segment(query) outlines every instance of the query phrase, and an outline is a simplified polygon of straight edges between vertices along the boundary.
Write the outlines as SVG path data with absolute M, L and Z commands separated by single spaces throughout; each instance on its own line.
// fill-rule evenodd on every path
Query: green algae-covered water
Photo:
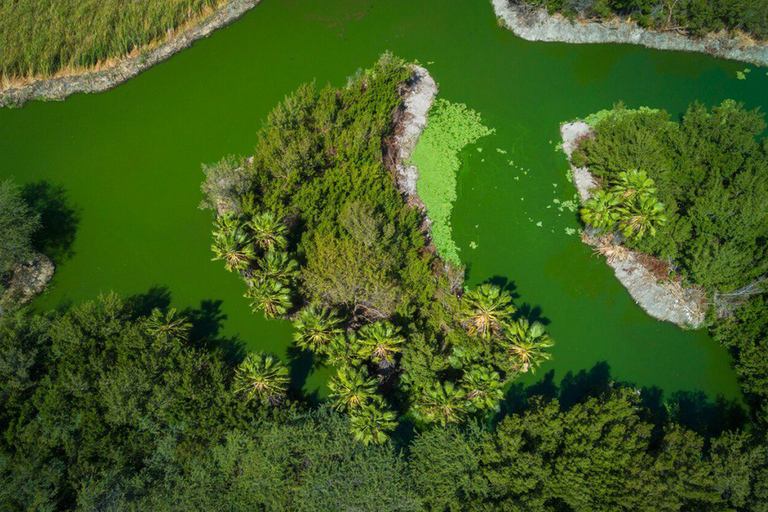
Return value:
M 696 98 L 710 105 L 731 97 L 753 108 L 768 103 L 768 77 L 765 69 L 755 69 L 746 80 L 736 80 L 736 72 L 748 66 L 695 54 L 668 53 L 621 45 L 586 46 L 525 42 L 499 26 L 486 0 L 343 0 L 266 0 L 238 22 L 114 90 L 98 95 L 78 95 L 60 103 L 32 102 L 21 110 L 0 110 L 0 176 L 27 183 L 45 180 L 66 190 L 80 217 L 71 257 L 60 264 L 50 291 L 35 302 L 38 308 L 62 307 L 113 290 L 123 295 L 143 293 L 154 287 L 166 287 L 176 308 L 195 308 L 220 329 L 218 335 L 286 356 L 291 337 L 291 324 L 251 314 L 241 281 L 210 259 L 210 212 L 199 210 L 200 162 L 212 162 L 227 154 L 248 154 L 255 143 L 255 133 L 271 108 L 302 81 L 341 85 L 358 68 L 371 65 L 385 49 L 427 66 L 441 86 L 440 96 L 476 109 L 496 132 L 464 152 L 453 219 L 454 233 L 472 285 L 491 279 L 513 283 L 518 304 L 545 321 L 557 344 L 552 362 L 526 384 L 544 376 L 558 382 L 570 373 L 608 366 L 613 379 L 672 392 L 694 391 L 736 399 L 739 390 L 727 353 L 702 332 L 685 332 L 647 317 L 614 278 L 610 269 L 570 232 L 578 227 L 575 213 L 563 206 L 576 192 L 565 176 L 566 158 L 556 150 L 559 123 L 623 102 L 632 107 L 649 105 L 680 113 Z M 305 385 L 310 392 L 321 387 L 326 371 L 310 374 Z

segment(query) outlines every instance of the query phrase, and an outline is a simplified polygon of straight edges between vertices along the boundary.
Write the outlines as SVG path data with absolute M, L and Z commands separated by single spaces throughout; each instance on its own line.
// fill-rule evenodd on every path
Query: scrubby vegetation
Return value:
M 768 39 L 768 0 L 509 0 L 512 4 L 546 8 L 551 13 L 561 13 L 567 16 L 577 16 L 601 19 L 610 19 L 617 16 L 630 18 L 636 21 L 642 26 L 659 30 L 684 32 L 699 36 L 723 30 L 740 31 L 759 39 Z
M 440 256 L 444 259 L 456 265 L 460 264 L 458 250 L 453 239 L 450 221 L 452 210 L 456 199 L 457 173 L 460 167 L 459 154 L 467 145 L 474 144 L 479 138 L 490 135 L 493 131 L 482 125 L 480 115 L 462 104 L 453 103 L 437 98 L 430 110 L 428 123 L 410 160 L 419 167 L 418 194 L 426 205 L 428 214 L 433 223 L 431 229 L 433 240 Z
M 622 106 L 590 116 L 585 120 L 595 129 L 595 136 L 583 139 L 571 159 L 576 166 L 586 165 L 602 184 L 582 211 L 582 218 L 589 227 L 608 233 L 619 231 L 624 243 L 637 250 L 657 257 L 667 263 L 669 272 L 705 289 L 710 299 L 713 330 L 716 339 L 731 350 L 744 392 L 752 403 L 756 421 L 768 423 L 768 316 L 766 306 L 766 286 L 768 271 L 768 141 L 761 138 L 766 125 L 758 111 L 746 111 L 732 100 L 710 110 L 699 104 L 692 105 L 679 122 L 672 122 L 667 112 L 649 109 L 629 110 Z
M 271 113 L 250 160 L 227 159 L 206 169 L 205 204 L 217 210 L 213 250 L 228 270 L 241 274 L 254 307 L 269 316 L 289 316 L 295 319 L 297 348 L 312 352 L 318 363 L 334 366 L 337 372 L 328 383 L 336 410 L 349 412 L 354 436 L 365 443 L 383 443 L 401 416 L 421 425 L 459 423 L 498 409 L 505 385 L 550 357 L 546 349 L 553 344 L 540 324 L 516 315 L 510 294 L 489 284 L 463 294 L 461 269 L 428 250 L 421 211 L 407 206 L 384 162 L 397 109 L 401 108 L 401 94 L 412 74 L 410 66 L 387 54 L 371 69 L 352 77 L 345 88 L 316 90 L 312 84 L 302 86 Z M 455 194 L 456 151 L 488 131 L 464 106 L 439 103 L 435 111 L 437 116 L 424 158 L 434 175 L 441 164 L 447 162 L 451 192 Z M 441 219 L 443 243 L 451 241 L 447 222 L 450 205 Z M 435 151 L 451 151 L 438 159 Z
M 621 106 L 586 119 L 595 128 L 595 137 L 584 140 L 573 156 L 574 165 L 586 165 L 603 184 L 604 192 L 597 195 L 583 213 L 584 221 L 603 230 L 612 230 L 616 222 L 630 247 L 663 259 L 690 282 L 702 286 L 713 295 L 730 294 L 756 283 L 768 272 L 768 141 L 759 139 L 766 125 L 757 111 L 747 111 L 731 100 L 710 110 L 699 104 L 692 105 L 679 122 L 672 122 L 668 112 L 648 109 L 628 110 Z M 631 199 L 635 206 L 627 207 L 626 202 Z
M 179 27 L 207 9 L 215 8 L 220 2 L 216 0 L 183 0 L 175 1 L 141 0 L 129 2 L 96 0 L 64 0 L 53 3 L 39 0 L 22 0 L 0 2 L 0 40 L 0 75 L 9 77 L 52 74 L 66 67 L 88 67 L 110 58 L 122 56 L 165 36 L 169 31 Z
M 207 320 L 195 311 L 175 312 L 155 292 L 124 301 L 111 294 L 61 313 L 37 314 L 19 311 L 0 317 L 0 506 L 4 510 L 362 510 L 440 511 L 445 510 L 605 511 L 624 510 L 763 510 L 768 500 L 768 459 L 762 438 L 739 432 L 703 437 L 666 415 L 658 416 L 644 405 L 649 397 L 609 383 L 576 400 L 534 396 L 495 425 L 472 422 L 466 427 L 433 425 L 411 440 L 379 445 L 353 442 L 349 428 L 374 436 L 387 427 L 387 414 L 371 406 L 351 418 L 324 406 L 312 411 L 297 394 L 285 395 L 285 367 L 272 357 L 251 352 L 240 365 L 199 327 Z M 376 393 L 377 378 L 351 376 L 342 382 L 358 389 L 357 394 Z M 352 396 L 340 386 L 335 392 Z
M 33 236 L 40 227 L 39 214 L 33 211 L 21 195 L 19 188 L 11 181 L 0 182 L 0 296 L 3 291 L 2 285 L 10 272 L 33 257 L 35 253 L 33 245 Z

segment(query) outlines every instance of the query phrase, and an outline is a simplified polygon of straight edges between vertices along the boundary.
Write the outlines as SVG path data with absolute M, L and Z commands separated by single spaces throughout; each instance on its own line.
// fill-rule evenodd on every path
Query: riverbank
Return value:
M 610 235 L 599 236 L 587 230 L 582 237 L 583 242 L 595 248 L 596 253 L 605 256 L 608 264 L 614 271 L 617 278 L 628 291 L 637 304 L 651 316 L 659 320 L 673 323 L 683 328 L 696 329 L 703 326 L 706 319 L 707 301 L 706 294 L 700 288 L 683 286 L 678 278 L 669 278 L 667 264 L 650 256 L 634 251 L 614 242 L 614 237 Z M 587 123 L 579 122 L 562 124 L 561 131 L 563 149 L 569 160 L 581 141 L 594 135 L 594 130 Z M 574 184 L 577 188 L 582 205 L 591 197 L 592 191 L 599 183 L 586 167 L 577 167 L 571 164 Z
M 545 9 L 536 10 L 526 6 L 511 5 L 509 0 L 491 0 L 497 18 L 517 36 L 530 41 L 561 42 L 577 44 L 604 43 L 615 43 L 636 44 L 654 49 L 705 53 L 716 57 L 746 62 L 768 67 L 768 45 L 757 45 L 747 40 L 715 35 L 695 38 L 675 33 L 662 32 L 641 28 L 637 23 L 618 19 L 607 22 L 584 20 L 572 21 L 560 15 L 549 15 Z
M 392 136 L 385 143 L 385 150 L 384 160 L 387 167 L 393 175 L 398 188 L 403 195 L 407 204 L 418 209 L 423 212 L 424 220 L 422 224 L 423 231 L 428 234 L 432 221 L 427 217 L 426 206 L 418 194 L 417 187 L 419 176 L 418 167 L 412 163 L 408 163 L 427 124 L 429 111 L 435 99 L 439 89 L 435 81 L 426 69 L 420 66 L 412 64 L 413 75 L 402 95 L 402 106 L 395 114 L 393 121 Z
M 118 60 L 106 69 L 94 71 L 86 68 L 80 73 L 63 76 L 35 79 L 28 83 L 18 86 L 13 85 L 0 91 L 0 107 L 22 107 L 27 101 L 39 99 L 46 100 L 62 100 L 75 93 L 96 93 L 105 91 L 123 83 L 155 65 L 168 59 L 180 51 L 189 47 L 196 41 L 209 35 L 215 30 L 234 22 L 249 10 L 259 4 L 262 0 L 232 0 L 199 21 L 171 36 L 168 40 L 156 45 L 150 45 L 142 51 L 134 52 L 131 56 Z

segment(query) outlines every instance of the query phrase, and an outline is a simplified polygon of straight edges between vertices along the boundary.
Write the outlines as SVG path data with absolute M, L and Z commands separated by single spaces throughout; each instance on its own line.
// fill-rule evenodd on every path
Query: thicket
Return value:
M 498 410 L 505 385 L 549 358 L 546 349 L 553 345 L 541 324 L 516 315 L 510 294 L 491 284 L 463 294 L 463 272 L 428 249 L 422 213 L 407 205 L 384 163 L 402 94 L 413 74 L 410 65 L 386 53 L 373 68 L 355 75 L 343 89 L 303 85 L 270 113 L 251 160 L 229 158 L 205 169 L 208 178 L 202 189 L 209 195 L 203 205 L 216 208 L 213 252 L 244 279 L 254 308 L 270 316 L 288 316 L 294 319 L 296 348 L 314 353 L 317 364 L 333 365 L 337 373 L 328 381 L 334 408 L 350 413 L 352 432 L 363 443 L 384 443 L 400 418 L 412 419 L 419 425 L 457 423 Z M 454 152 L 488 131 L 463 106 L 438 105 L 436 125 L 440 147 Z M 277 393 L 258 393 L 262 400 L 272 401 Z M 449 122 L 463 120 L 454 133 Z M 434 166 L 446 160 L 432 159 Z
M 765 295 L 768 261 L 768 140 L 761 138 L 766 126 L 759 112 L 746 110 L 731 100 L 709 110 L 696 102 L 676 123 L 666 111 L 648 109 L 628 110 L 622 106 L 590 116 L 585 120 L 595 128 L 595 136 L 584 139 L 573 156 L 574 165 L 587 165 L 603 186 L 582 212 L 585 222 L 608 232 L 633 219 L 616 205 L 627 198 L 651 193 L 659 209 L 646 214 L 644 220 L 650 223 L 654 214 L 665 222 L 651 222 L 655 236 L 627 237 L 625 243 L 631 247 L 661 258 L 688 281 L 704 287 L 717 314 L 712 329 L 716 339 L 733 353 L 737 373 L 758 422 L 768 422 L 768 320 Z
M 249 369 L 275 365 L 259 354 L 250 364 L 236 364 L 240 357 L 211 337 L 210 320 L 200 311 L 177 312 L 168 308 L 167 300 L 152 293 L 123 301 L 111 294 L 56 314 L 15 311 L 0 318 L 0 507 L 4 510 L 362 510 L 438 511 L 443 510 L 607 511 L 622 510 L 765 510 L 768 502 L 768 457 L 763 438 L 733 431 L 707 439 L 668 418 L 653 415 L 639 392 L 609 384 L 567 404 L 535 395 L 515 413 L 501 418 L 497 425 L 472 423 L 465 427 L 433 425 L 412 439 L 379 445 L 351 442 L 349 417 L 324 406 L 312 411 L 299 396 L 277 401 L 253 400 L 241 387 L 262 382 L 248 379 Z
M 589 119 L 594 123 L 595 137 L 584 140 L 574 155 L 574 164 L 587 166 L 606 188 L 614 184 L 622 184 L 621 195 L 641 195 L 648 187 L 663 206 L 663 211 L 647 213 L 645 221 L 657 213 L 665 218 L 664 224 L 654 223 L 656 236 L 628 237 L 629 247 L 660 257 L 691 282 L 702 286 L 713 295 L 731 294 L 758 281 L 768 272 L 768 141 L 760 138 L 766 126 L 759 111 L 746 111 L 741 105 L 729 100 L 710 110 L 698 103 L 691 106 L 678 122 L 672 122 L 668 112 L 648 109 L 628 110 L 621 106 Z M 627 183 L 623 178 L 633 171 L 636 179 Z
M 0 49 L 0 76 L 48 75 L 70 66 L 91 66 L 112 57 L 120 57 L 157 39 L 165 36 L 169 31 L 182 25 L 208 8 L 216 7 L 218 0 L 138 0 L 127 2 L 116 0 L 60 0 L 53 2 L 41 0 L 0 1 Z
M 460 265 L 459 251 L 453 239 L 450 218 L 456 198 L 457 174 L 461 164 L 457 155 L 467 146 L 473 144 L 480 138 L 494 132 L 482 124 L 480 115 L 463 104 L 452 103 L 442 99 L 436 99 L 429 112 L 429 121 L 410 160 L 419 167 L 419 177 L 417 185 L 419 196 L 426 205 L 428 214 L 433 223 L 430 228 L 433 240 L 438 252 L 442 258 L 456 265 Z
M 684 31 L 697 36 L 701 36 L 726 29 L 731 31 L 738 30 L 760 39 L 768 38 L 768 0 L 532 0 L 510 0 L 511 4 L 545 8 L 552 14 L 561 13 L 567 16 L 582 16 L 590 18 L 610 19 L 616 16 L 627 17 L 636 21 L 642 26 L 662 30 Z
M 33 245 L 33 236 L 40 226 L 39 214 L 32 210 L 22 196 L 19 188 L 11 181 L 0 182 L 0 286 L 3 283 L 9 272 L 31 259 L 35 253 Z M 0 295 L 2 292 L 2 287 L 0 287 Z

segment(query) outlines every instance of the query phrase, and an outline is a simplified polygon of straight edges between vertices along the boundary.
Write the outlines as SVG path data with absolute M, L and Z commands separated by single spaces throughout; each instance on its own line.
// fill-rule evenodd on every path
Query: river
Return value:
M 58 103 L 31 102 L 21 110 L 0 110 L 0 175 L 24 183 L 45 180 L 65 188 L 80 217 L 72 257 L 59 265 L 50 291 L 35 302 L 38 308 L 62 307 L 113 290 L 123 295 L 145 292 L 153 286 L 168 287 L 174 307 L 198 307 L 218 335 L 285 356 L 291 337 L 291 324 L 251 314 L 241 281 L 210 259 L 210 212 L 199 210 L 202 162 L 213 162 L 227 154 L 250 154 L 257 130 L 273 106 L 304 81 L 342 85 L 357 68 L 370 66 L 385 49 L 427 66 L 441 87 L 440 97 L 465 103 L 497 131 L 464 153 L 453 220 L 455 239 L 468 266 L 470 285 L 494 278 L 513 282 L 518 303 L 544 319 L 555 341 L 554 360 L 524 382 L 545 378 L 558 382 L 569 373 L 596 368 L 621 381 L 662 389 L 667 395 L 683 390 L 736 399 L 740 393 L 726 352 L 704 332 L 686 332 L 646 316 L 614 278 L 609 267 L 567 230 L 579 228 L 575 213 L 559 206 L 576 192 L 566 178 L 567 160 L 556 148 L 559 123 L 623 102 L 632 107 L 643 105 L 665 108 L 677 115 L 695 98 L 709 105 L 731 97 L 753 108 L 768 103 L 766 69 L 753 69 L 746 80 L 736 80 L 736 72 L 750 66 L 694 54 L 660 52 L 627 45 L 586 46 L 525 42 L 499 26 L 486 0 L 342 0 L 266 0 L 238 21 L 118 88 L 99 95 L 77 95 Z M 304 388 L 321 391 L 327 370 L 311 373 Z

